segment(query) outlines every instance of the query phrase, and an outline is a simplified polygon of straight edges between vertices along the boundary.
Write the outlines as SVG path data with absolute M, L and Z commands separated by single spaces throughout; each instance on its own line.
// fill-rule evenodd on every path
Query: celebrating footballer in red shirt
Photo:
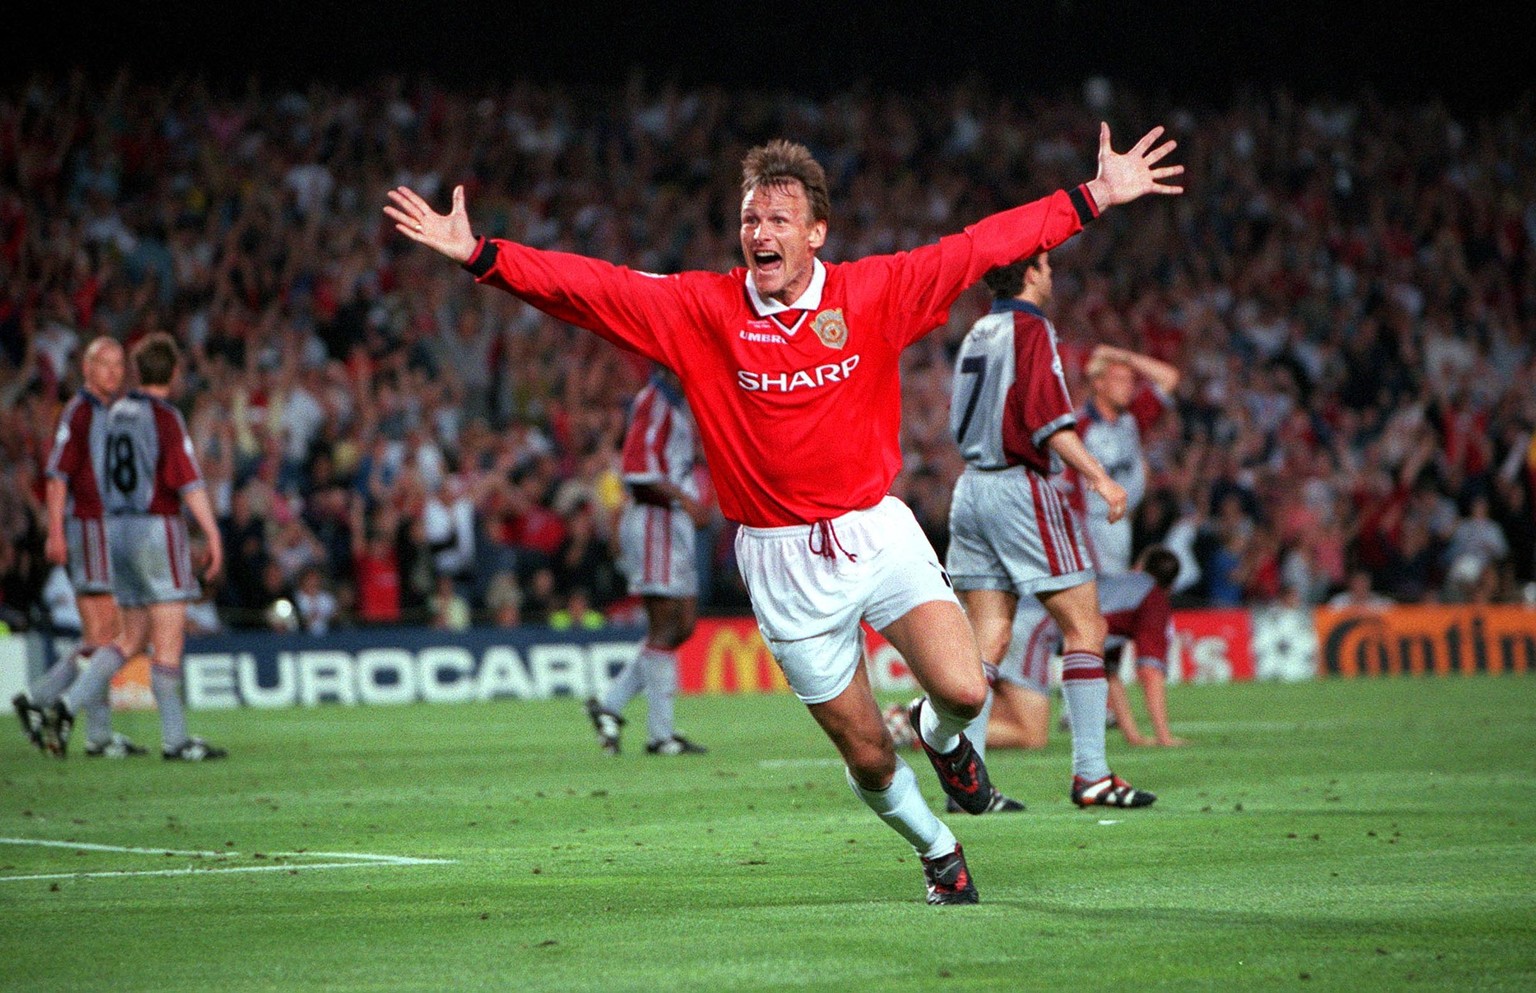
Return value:
M 963 231 L 912 251 L 834 264 L 816 258 L 829 230 L 830 205 L 825 172 L 803 146 L 779 140 L 751 150 L 744 160 L 739 234 L 745 265 L 726 273 L 647 274 L 599 260 L 473 235 L 462 186 L 454 188 L 450 213 L 440 214 L 408 187 L 392 189 L 384 211 L 401 233 L 466 267 L 478 281 L 506 290 L 556 318 L 581 326 L 675 370 L 693 411 L 725 516 L 740 523 L 736 550 L 760 629 L 788 681 L 841 752 L 854 793 L 914 846 L 922 860 L 930 903 L 975 903 L 977 892 L 955 836 L 927 807 L 914 776 L 892 746 L 862 661 L 861 621 L 880 631 L 903 656 L 927 695 L 920 709 L 920 736 L 947 795 L 969 813 L 983 813 L 991 801 L 991 782 L 962 729 L 982 711 L 988 690 L 974 636 L 931 547 L 908 509 L 886 491 L 900 467 L 900 350 L 943 323 L 953 302 L 989 270 L 1062 243 L 1108 207 L 1154 193 L 1183 192 L 1161 181 L 1182 173 L 1182 165 L 1156 165 L 1175 148 L 1156 127 L 1126 154 L 1112 151 L 1107 124 L 1100 127 L 1097 177 L 1083 185 L 983 219 Z

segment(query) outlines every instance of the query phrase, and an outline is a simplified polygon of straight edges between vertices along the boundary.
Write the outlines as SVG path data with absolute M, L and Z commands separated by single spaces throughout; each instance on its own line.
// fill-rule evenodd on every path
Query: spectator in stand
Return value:
M 467 630 L 471 623 L 471 613 L 469 604 L 455 583 L 453 577 L 447 574 L 441 574 L 437 577 L 435 589 L 430 599 L 431 626 L 440 630 L 457 631 Z
M 1472 499 L 1468 514 L 1459 520 L 1452 530 L 1445 553 L 1447 581 L 1443 593 L 1447 602 L 1489 602 L 1500 578 L 1500 571 L 1509 554 L 1509 543 L 1500 524 L 1490 517 L 1490 498 L 1480 494 Z
M 553 564 L 557 591 L 568 597 L 572 591 L 579 588 L 586 591 L 591 602 L 601 610 L 618 597 L 622 585 L 615 568 L 614 554 L 606 538 L 599 532 L 596 514 L 591 504 L 583 499 L 566 515 L 566 536 L 556 553 Z
M 401 619 L 401 575 L 395 542 L 389 526 L 383 522 L 367 523 L 360 500 L 354 501 L 353 522 L 352 575 L 357 589 L 356 606 L 358 620 L 366 624 L 383 624 L 398 623 Z
M 591 631 L 601 628 L 606 624 L 606 619 L 602 613 L 593 606 L 588 593 L 584 588 L 575 587 L 565 596 L 563 604 L 550 613 L 546 623 L 551 629 L 564 631 L 576 629 Z
M 324 580 L 319 566 L 309 565 L 301 572 L 295 587 L 293 601 L 297 615 L 300 629 L 309 634 L 322 635 L 328 633 L 338 617 L 339 605 L 337 598 L 324 584 Z
M 490 614 L 490 621 L 493 626 L 501 628 L 514 628 L 522 625 L 522 609 L 523 595 L 514 574 L 509 572 L 502 572 L 495 575 L 489 585 L 486 598 Z
M 1328 599 L 1327 606 L 1336 609 L 1380 609 L 1393 605 L 1392 599 L 1373 590 L 1371 573 L 1363 568 L 1358 567 L 1350 571 L 1347 586 Z

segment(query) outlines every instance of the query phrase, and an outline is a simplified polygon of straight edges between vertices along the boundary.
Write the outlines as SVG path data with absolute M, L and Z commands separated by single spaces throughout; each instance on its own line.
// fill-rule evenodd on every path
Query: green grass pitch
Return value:
M 1067 802 L 1068 745 L 1058 732 L 1045 753 L 994 752 L 993 780 L 1030 806 L 1022 815 L 946 818 L 965 844 L 983 903 L 973 908 L 927 908 L 916 856 L 848 793 L 830 746 L 790 695 L 681 699 L 679 727 L 713 749 L 706 757 L 656 758 L 643 754 L 643 700 L 632 706 L 624 756 L 600 757 L 578 701 L 193 713 L 194 730 L 232 749 L 229 761 L 198 766 L 139 760 L 44 759 L 12 727 L 0 740 L 0 988 L 21 991 L 283 991 L 1198 990 L 1534 990 L 1536 978 L 1536 676 L 1174 687 L 1174 729 L 1195 741 L 1185 750 L 1131 750 L 1111 731 L 1111 760 L 1121 774 L 1161 795 L 1150 810 L 1080 812 Z M 118 726 L 142 742 L 158 744 L 154 714 L 119 715 Z M 931 801 L 941 800 L 931 768 L 908 752 Z

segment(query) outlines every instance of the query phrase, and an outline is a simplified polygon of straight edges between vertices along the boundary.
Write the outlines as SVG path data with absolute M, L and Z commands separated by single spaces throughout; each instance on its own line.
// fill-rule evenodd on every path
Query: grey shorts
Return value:
M 194 600 L 200 595 L 200 588 L 192 568 L 188 530 L 181 516 L 122 514 L 107 518 L 107 528 L 114 579 L 114 589 L 120 606 L 131 608 L 166 602 Z
M 76 595 L 113 594 L 113 573 L 110 549 L 105 525 L 102 518 L 81 519 L 71 517 L 65 519 L 68 570 L 70 581 Z
M 1095 578 L 1083 537 L 1083 527 L 1062 494 L 1049 480 L 1020 466 L 990 473 L 968 468 L 957 481 L 951 506 L 950 523 L 951 536 L 945 564 L 957 590 L 1003 590 L 1023 596 L 1075 587 Z
M 677 598 L 692 598 L 698 595 L 697 565 L 695 557 L 696 529 L 690 515 L 679 509 L 636 504 L 625 509 L 619 523 L 620 567 L 627 577 L 630 593 Z

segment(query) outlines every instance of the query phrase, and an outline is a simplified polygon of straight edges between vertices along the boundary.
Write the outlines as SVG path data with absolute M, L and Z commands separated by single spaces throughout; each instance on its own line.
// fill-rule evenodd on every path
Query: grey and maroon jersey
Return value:
M 104 483 L 103 473 L 106 459 L 107 406 L 90 392 L 81 389 L 66 405 L 61 414 L 53 445 L 46 467 L 46 475 L 66 484 L 66 516 L 82 520 L 98 519 L 103 515 Z
M 1065 381 L 1054 328 L 1037 307 L 1021 300 L 1001 300 L 969 330 L 956 356 L 950 415 L 950 430 L 967 464 L 978 469 L 996 470 L 1019 464 L 1045 476 L 1060 470 L 1060 460 L 1046 446 L 1047 439 L 1058 430 L 1074 426 L 1076 418 Z
M 106 418 L 102 480 L 105 509 L 108 514 L 134 513 L 167 516 L 180 513 L 182 492 L 204 485 L 193 447 L 181 414 L 168 402 L 133 390 L 111 406 Z

